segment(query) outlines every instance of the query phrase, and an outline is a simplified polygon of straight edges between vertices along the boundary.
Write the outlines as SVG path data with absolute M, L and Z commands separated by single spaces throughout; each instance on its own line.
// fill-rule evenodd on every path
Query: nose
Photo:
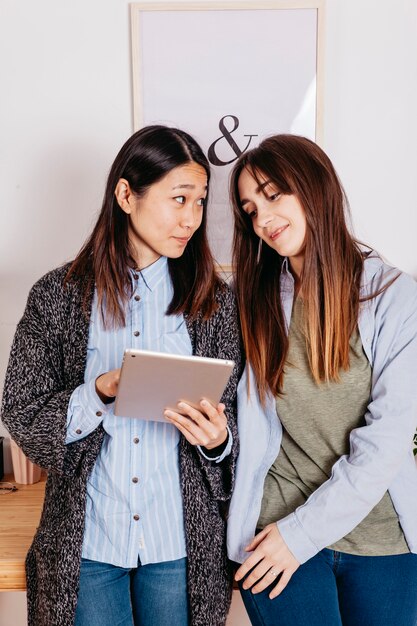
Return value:
M 273 216 L 268 205 L 269 204 L 260 203 L 257 207 L 255 222 L 258 228 L 265 228 L 270 222 L 272 220 Z
M 181 224 L 180 222 L 181 227 L 189 229 L 193 228 L 197 225 L 199 225 L 198 221 L 201 220 L 201 216 L 198 215 L 199 211 L 194 207 L 192 202 L 184 207 L 184 210 L 181 217 Z

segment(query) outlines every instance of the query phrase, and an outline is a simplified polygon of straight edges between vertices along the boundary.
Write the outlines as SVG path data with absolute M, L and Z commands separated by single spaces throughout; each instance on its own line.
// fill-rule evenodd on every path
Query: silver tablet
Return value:
M 182 400 L 194 406 L 198 406 L 200 401 L 204 397 L 216 405 L 220 400 L 234 366 L 234 362 L 230 360 L 172 354 L 133 349 L 125 349 L 114 413 L 118 416 L 144 419 L 154 421 L 167 421 L 164 416 L 164 409 L 169 408 L 177 410 L 177 403 Z

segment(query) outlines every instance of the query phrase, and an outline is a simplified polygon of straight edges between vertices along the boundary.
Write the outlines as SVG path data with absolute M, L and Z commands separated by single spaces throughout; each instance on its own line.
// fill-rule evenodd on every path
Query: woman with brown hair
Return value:
M 236 390 L 240 367 L 240 340 L 235 302 L 232 292 L 217 276 L 207 240 L 207 200 L 210 172 L 207 160 L 194 138 L 179 129 L 151 125 L 135 133 L 122 147 L 111 168 L 99 217 L 92 233 L 74 261 L 47 274 L 34 285 L 14 339 L 4 387 L 2 418 L 12 437 L 31 460 L 49 470 L 42 518 L 26 560 L 29 626 L 169 626 L 222 626 L 225 621 L 231 595 L 231 580 L 225 547 L 225 513 L 232 489 L 236 451 Z M 218 407 L 202 399 L 200 411 L 186 404 L 165 413 L 166 422 L 115 417 L 113 409 L 125 347 L 235 360 L 235 368 Z
M 237 564 L 236 578 L 253 625 L 267 626 L 416 626 L 417 610 L 417 470 L 411 448 L 417 413 L 417 285 L 411 277 L 385 264 L 376 252 L 357 243 L 346 226 L 347 201 L 331 161 L 314 142 L 298 136 L 278 135 L 264 140 L 259 146 L 241 156 L 232 173 L 231 194 L 235 218 L 234 253 L 236 291 L 248 365 L 238 390 L 240 452 L 228 524 L 228 554 Z

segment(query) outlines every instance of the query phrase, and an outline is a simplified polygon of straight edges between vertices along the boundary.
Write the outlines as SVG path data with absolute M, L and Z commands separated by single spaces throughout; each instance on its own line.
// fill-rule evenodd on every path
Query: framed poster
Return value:
M 324 0 L 252 2 L 131 3 L 133 94 L 134 130 L 154 122 L 178 127 L 192 134 L 201 145 L 209 159 L 213 172 L 208 210 L 209 239 L 216 261 L 226 269 L 230 267 L 233 220 L 228 198 L 228 180 L 231 167 L 240 154 L 269 135 L 282 132 L 304 135 L 320 143 L 322 131 L 323 52 L 322 48 Z

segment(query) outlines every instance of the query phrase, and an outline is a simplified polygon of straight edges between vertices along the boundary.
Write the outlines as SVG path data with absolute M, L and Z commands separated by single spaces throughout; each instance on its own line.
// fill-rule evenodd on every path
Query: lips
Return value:
M 288 228 L 289 224 L 287 224 L 283 226 L 276 229 L 269 235 L 271 240 L 275 240 Z
M 186 237 L 182 238 L 178 237 L 174 237 L 180 244 L 185 245 L 187 244 L 190 239 L 190 237 Z

